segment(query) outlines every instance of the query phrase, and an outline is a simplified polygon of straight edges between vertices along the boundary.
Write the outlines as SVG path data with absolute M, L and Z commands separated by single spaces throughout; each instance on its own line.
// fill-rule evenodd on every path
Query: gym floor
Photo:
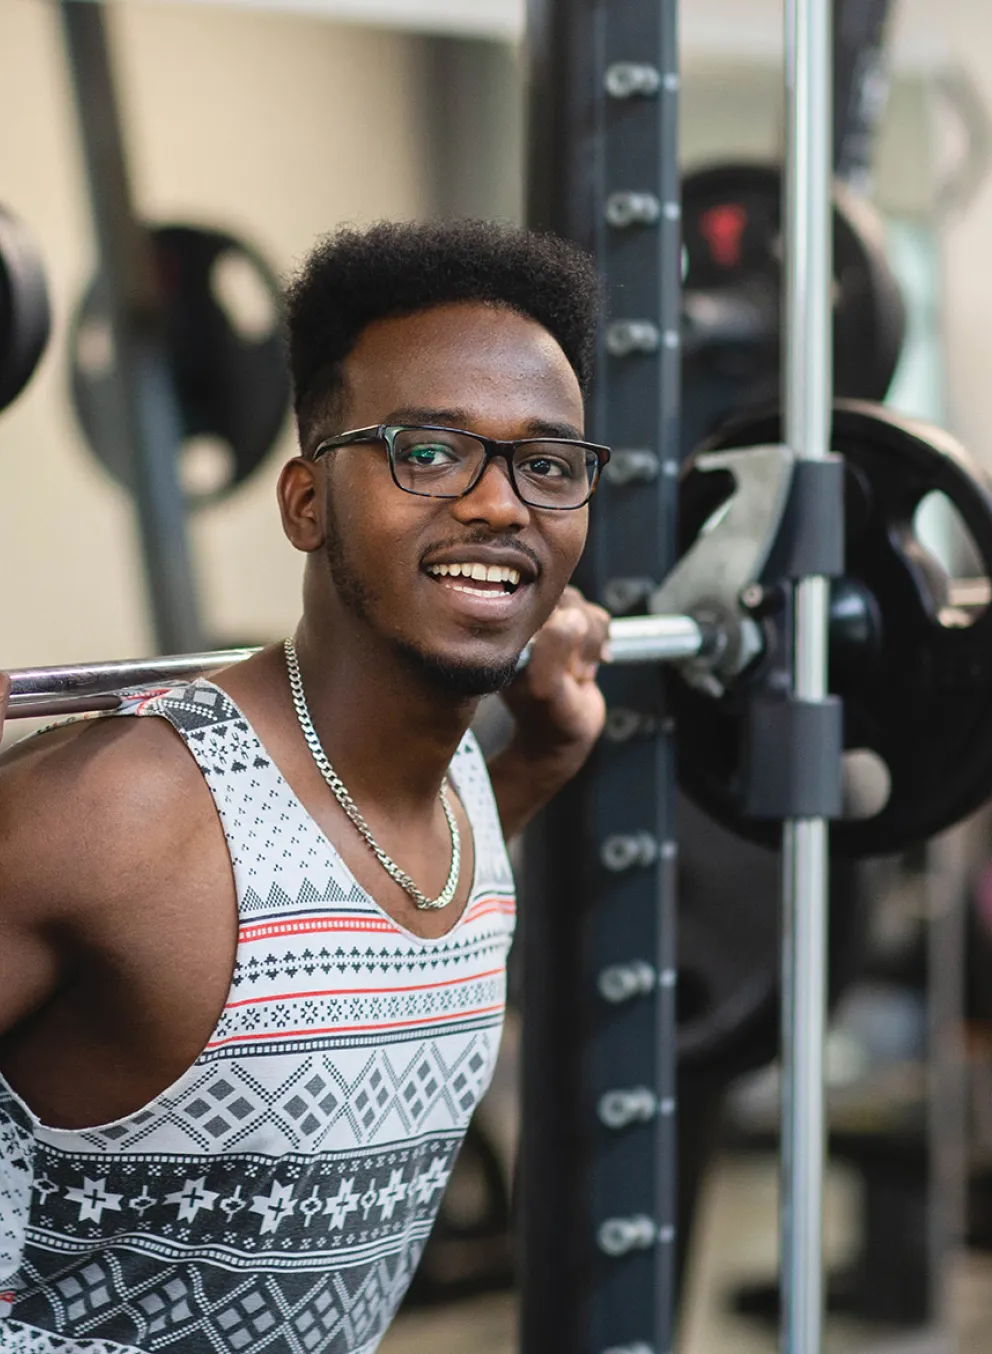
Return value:
M 678 1354 L 775 1354 L 777 1334 L 768 1327 L 740 1318 L 728 1310 L 727 1296 L 738 1283 L 766 1279 L 774 1272 L 777 1243 L 776 1191 L 777 1165 L 773 1157 L 728 1155 L 713 1172 L 706 1191 L 699 1235 L 689 1280 L 688 1307 Z M 830 1317 L 824 1354 L 987 1354 L 992 1347 L 992 1257 L 963 1255 L 951 1285 L 950 1318 L 958 1343 L 918 1331 L 895 1335 L 891 1329 Z M 500 1295 L 402 1317 L 380 1347 L 383 1354 L 515 1354 L 515 1305 L 511 1295 Z M 827 1185 L 826 1248 L 829 1265 L 841 1264 L 854 1245 L 855 1187 L 847 1174 L 833 1168 Z

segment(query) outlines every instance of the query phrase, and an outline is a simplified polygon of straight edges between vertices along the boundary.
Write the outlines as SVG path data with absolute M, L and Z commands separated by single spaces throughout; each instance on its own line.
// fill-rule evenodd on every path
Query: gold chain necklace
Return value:
M 442 782 L 440 797 L 452 840 L 452 859 L 447 881 L 441 893 L 434 899 L 427 898 L 407 873 L 400 868 L 378 844 L 349 792 L 335 771 L 323 749 L 309 713 L 297 656 L 293 639 L 285 639 L 284 649 L 292 700 L 303 735 L 318 769 L 348 817 L 360 833 L 384 869 L 411 897 L 419 910 L 440 910 L 453 900 L 458 887 L 461 858 L 460 832 L 447 798 L 448 782 L 446 777 Z

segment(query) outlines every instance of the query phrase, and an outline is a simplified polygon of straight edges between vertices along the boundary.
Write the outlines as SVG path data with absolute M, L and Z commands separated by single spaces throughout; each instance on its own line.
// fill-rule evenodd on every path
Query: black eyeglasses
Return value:
M 505 459 L 512 487 L 522 502 L 532 507 L 561 511 L 578 509 L 588 502 L 595 490 L 601 472 L 612 453 L 604 446 L 570 439 L 540 438 L 500 441 L 457 429 L 420 425 L 379 425 L 343 433 L 322 441 L 313 451 L 312 460 L 332 449 L 356 443 L 382 441 L 386 445 L 392 479 L 402 491 L 421 496 L 454 499 L 467 495 L 478 483 L 492 459 Z

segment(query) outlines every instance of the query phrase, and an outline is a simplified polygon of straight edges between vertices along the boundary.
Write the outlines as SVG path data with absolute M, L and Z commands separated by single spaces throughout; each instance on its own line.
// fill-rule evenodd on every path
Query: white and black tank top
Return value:
M 360 886 L 294 794 L 239 709 L 219 687 L 199 681 L 132 702 L 121 713 L 164 717 L 178 730 L 212 791 L 232 860 L 239 916 L 237 953 L 228 1001 L 201 1055 L 174 1084 L 138 1112 L 91 1129 L 69 1130 L 45 1127 L 0 1077 L 0 1351 L 9 1354 L 114 1354 L 166 1350 L 187 1354 L 372 1354 L 412 1277 L 466 1126 L 493 1072 L 504 1012 L 506 959 L 515 919 L 512 878 L 486 768 L 473 736 L 467 735 L 449 770 L 472 826 L 476 871 L 468 904 L 454 928 L 439 939 L 422 939 L 399 926 Z

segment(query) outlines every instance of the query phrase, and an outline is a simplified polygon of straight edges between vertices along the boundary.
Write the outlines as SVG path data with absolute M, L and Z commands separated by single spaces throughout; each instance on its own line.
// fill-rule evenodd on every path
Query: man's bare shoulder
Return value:
M 150 717 L 84 720 L 59 727 L 20 742 L 0 759 L 0 864 L 6 901 L 28 894 L 66 897 L 88 892 L 95 882 L 112 891 L 132 885 L 134 873 L 153 869 L 157 860 L 174 858 L 193 842 L 210 812 L 210 796 L 197 767 L 172 727 L 163 719 Z

